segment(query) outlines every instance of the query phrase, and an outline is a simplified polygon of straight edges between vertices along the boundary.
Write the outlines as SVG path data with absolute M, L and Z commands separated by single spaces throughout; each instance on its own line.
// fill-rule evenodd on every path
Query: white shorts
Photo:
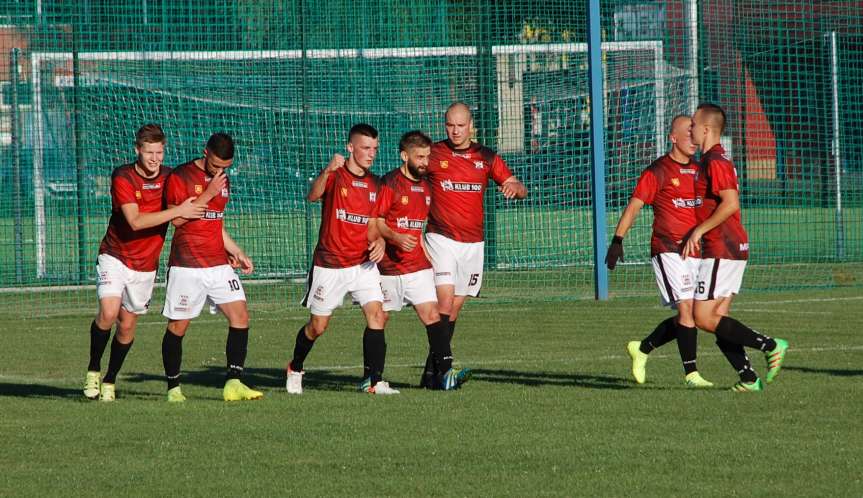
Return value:
M 144 314 L 148 311 L 157 272 L 141 272 L 130 269 L 119 260 L 107 254 L 99 254 L 97 260 L 97 295 L 100 300 L 107 297 L 122 297 L 122 306 L 126 311 L 136 314 Z
M 346 268 L 327 268 L 314 266 L 307 287 L 307 292 L 302 302 L 303 306 L 308 307 L 313 315 L 322 316 L 330 316 L 335 309 L 341 306 L 346 294 L 350 293 L 353 300 L 362 306 L 373 301 L 383 302 L 380 274 L 376 264 L 370 261 L 362 264 Z
M 381 286 L 383 293 L 383 311 L 400 311 L 405 304 L 417 305 L 437 301 L 433 269 L 426 269 L 415 272 L 401 275 L 389 276 L 381 275 Z
M 426 233 L 424 238 L 427 254 L 434 270 L 435 285 L 455 285 L 455 296 L 478 296 L 482 285 L 484 257 L 484 242 L 466 243 L 455 241 L 442 235 L 434 233 Z
M 246 298 L 241 281 L 232 267 L 227 264 L 214 267 L 200 268 L 170 267 L 168 270 L 166 294 L 163 315 L 171 320 L 182 320 L 196 318 L 208 301 L 214 309 L 218 305 L 238 301 L 245 301 Z
M 737 294 L 740 290 L 747 261 L 743 260 L 732 260 L 726 259 L 704 258 L 701 262 L 699 269 L 696 287 L 695 299 L 701 301 L 722 298 Z
M 695 284 L 701 262 L 699 258 L 689 258 L 683 259 L 678 253 L 668 252 L 656 255 L 650 259 L 652 263 L 663 306 L 675 306 L 678 302 L 693 299 L 695 292 Z

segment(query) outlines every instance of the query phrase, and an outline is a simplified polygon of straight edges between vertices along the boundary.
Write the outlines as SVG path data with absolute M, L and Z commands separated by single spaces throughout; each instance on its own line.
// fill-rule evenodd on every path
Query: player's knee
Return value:
M 368 314 L 368 324 L 370 328 L 377 329 L 384 329 L 386 324 L 387 318 L 387 313 L 381 309 L 376 309 Z
M 247 309 L 241 309 L 243 310 L 238 310 L 234 313 L 232 315 L 229 320 L 232 327 L 239 328 L 248 328 L 249 324 L 249 315 Z
M 100 328 L 105 329 L 110 329 L 117 321 L 119 313 L 119 310 L 111 310 L 100 308 L 96 320 L 97 324 Z
M 189 325 L 189 320 L 177 320 L 175 321 L 169 321 L 167 328 L 171 333 L 179 337 L 183 337 L 184 336 Z
M 421 320 L 425 325 L 429 325 L 440 321 L 440 313 L 437 309 L 431 308 L 432 309 L 425 310 L 420 317 Z
M 313 320 L 306 325 L 306 332 L 308 338 L 315 339 L 323 335 L 326 330 L 327 326 L 326 322 L 317 321 Z
M 387 324 L 390 317 L 390 316 L 389 312 L 385 311 L 381 311 L 381 318 L 384 328 L 386 324 Z
M 716 321 L 717 321 L 713 314 L 705 311 L 696 310 L 694 314 L 694 318 L 695 326 L 700 329 L 704 331 L 712 333 L 715 331 Z

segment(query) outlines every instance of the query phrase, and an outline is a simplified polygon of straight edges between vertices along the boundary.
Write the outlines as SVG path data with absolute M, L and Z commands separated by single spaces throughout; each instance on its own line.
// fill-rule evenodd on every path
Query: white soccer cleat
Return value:
M 390 395 L 399 394 L 401 392 L 391 387 L 388 382 L 384 381 L 380 381 L 367 392 L 379 395 Z
M 286 371 L 287 375 L 286 384 L 286 389 L 289 394 L 303 394 L 302 382 L 302 378 L 304 374 L 304 371 L 297 372 L 292 370 L 290 364 L 289 364 Z

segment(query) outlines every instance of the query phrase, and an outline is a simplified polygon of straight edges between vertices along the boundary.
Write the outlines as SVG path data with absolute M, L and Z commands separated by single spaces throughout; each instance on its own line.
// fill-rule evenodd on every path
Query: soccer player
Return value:
M 456 389 L 469 378 L 470 369 L 457 370 L 452 368 L 452 355 L 448 325 L 442 321 L 439 313 L 432 266 L 421 245 L 422 231 L 427 219 L 432 195 L 426 178 L 432 142 L 430 138 L 420 131 L 409 131 L 402 136 L 399 143 L 399 153 L 403 162 L 401 166 L 389 172 L 382 178 L 377 198 L 378 210 L 377 226 L 382 236 L 387 242 L 385 253 L 378 264 L 383 294 L 383 309 L 387 318 L 390 311 L 400 311 L 405 304 L 412 305 L 419 319 L 425 326 L 435 370 L 442 375 L 434 380 L 437 387 L 444 390 Z
M 160 255 L 167 229 L 167 222 L 175 218 L 192 219 L 201 217 L 204 210 L 190 199 L 180 205 L 163 210 L 163 191 L 170 169 L 162 165 L 166 139 L 163 130 L 156 124 L 146 124 L 137 131 L 135 142 L 136 162 L 118 167 L 113 171 L 111 183 L 112 211 L 105 236 L 100 244 L 97 262 L 99 310 L 90 327 L 90 357 L 83 390 L 86 398 L 114 402 L 116 377 L 134 340 L 138 316 L 148 311 Z M 100 379 L 102 357 L 110 335 L 110 330 L 116 322 L 117 326 L 112 342 L 108 368 L 104 378 Z
M 380 395 L 400 394 L 382 379 L 386 353 L 384 329 L 386 319 L 382 307 L 383 298 L 377 262 L 382 258 L 385 244 L 377 230 L 376 223 L 368 223 L 376 217 L 376 198 L 378 191 L 378 179 L 369 171 L 379 150 L 378 130 L 367 124 L 361 123 L 353 126 L 349 131 L 347 149 L 350 154 L 348 158 L 336 153 L 311 185 L 306 199 L 311 202 L 322 200 L 321 226 L 303 304 L 310 309 L 310 320 L 298 330 L 292 359 L 286 369 L 286 388 L 289 394 L 301 394 L 304 362 L 315 343 L 327 328 L 333 311 L 340 306 L 346 294 L 350 293 L 353 300 L 359 303 L 365 316 L 367 325 L 363 335 L 364 377 L 360 385 L 360 391 Z
M 685 373 L 685 383 L 691 387 L 710 387 L 714 385 L 701 377 L 696 367 L 697 335 L 692 309 L 699 259 L 694 257 L 683 259 L 680 253 L 686 237 L 696 225 L 695 210 L 702 200 L 695 195 L 695 178 L 699 167 L 691 160 L 696 150 L 691 138 L 691 117 L 679 114 L 672 121 L 669 137 L 672 144 L 670 152 L 660 157 L 642 172 L 631 198 L 619 221 L 605 259 L 608 269 L 613 270 L 619 260 L 624 260 L 623 239 L 643 206 L 648 203 L 653 206 L 654 220 L 651 241 L 651 259 L 663 305 L 677 309 L 677 316 L 670 317 L 660 323 L 651 334 L 641 341 L 629 341 L 627 350 L 632 359 L 632 373 L 637 383 L 644 384 L 646 375 L 645 368 L 648 356 L 652 350 L 676 338 Z
M 511 172 L 504 160 L 489 148 L 471 141 L 472 113 L 464 102 L 455 102 L 448 107 L 445 116 L 446 139 L 432 145 L 428 176 L 431 185 L 432 199 L 424 242 L 427 253 L 434 269 L 439 311 L 443 322 L 448 324 L 449 336 L 453 336 L 459 312 L 468 296 L 478 296 L 482 282 L 484 253 L 484 195 L 489 179 L 493 179 L 506 199 L 524 199 L 528 190 Z M 422 387 L 434 387 L 433 357 L 429 353 L 421 382 Z
M 215 133 L 208 140 L 203 156 L 175 168 L 167 182 L 166 199 L 169 206 L 182 204 L 188 198 L 197 196 L 195 202 L 207 207 L 202 219 L 192 221 L 175 219 L 172 223 L 175 227 L 170 253 L 165 304 L 163 314 L 169 321 L 162 341 L 162 354 L 168 389 L 167 398 L 169 402 L 182 402 L 186 399 L 181 390 L 180 379 L 182 352 L 182 341 L 192 319 L 199 315 L 205 304 L 209 303 L 215 306 L 226 316 L 229 326 L 226 344 L 227 378 L 223 390 L 224 401 L 254 400 L 262 398 L 263 394 L 248 387 L 240 381 L 247 353 L 249 321 L 245 293 L 234 268 L 240 268 L 244 274 L 250 274 L 254 268 L 253 262 L 230 236 L 223 224 L 224 213 L 230 197 L 230 184 L 224 170 L 232 166 L 235 148 L 233 139 L 225 133 Z
M 767 363 L 766 383 L 772 382 L 780 371 L 788 346 L 787 341 L 768 337 L 753 330 L 737 320 L 728 316 L 733 298 L 739 292 L 749 252 L 748 236 L 741 222 L 737 171 L 719 141 L 726 124 L 726 113 L 717 105 L 707 103 L 699 105 L 693 117 L 692 139 L 702 152 L 700 173 L 696 179 L 696 195 L 704 200 L 696 209 L 697 225 L 688 239 L 682 253 L 685 258 L 696 256 L 701 249 L 701 260 L 697 279 L 693 314 L 697 328 L 716 334 L 717 344 L 741 378 L 732 389 L 737 392 L 756 392 L 763 390 L 763 384 L 752 368 L 744 347 L 754 348 L 764 353 Z

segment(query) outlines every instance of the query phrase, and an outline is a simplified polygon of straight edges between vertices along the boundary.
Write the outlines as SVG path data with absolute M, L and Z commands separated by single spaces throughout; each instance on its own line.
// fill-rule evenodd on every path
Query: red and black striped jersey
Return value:
M 382 218 L 390 229 L 399 233 L 411 234 L 419 240 L 428 217 L 431 200 L 431 191 L 425 178 L 415 181 L 408 178 L 399 168 L 388 173 L 382 178 L 378 196 L 378 218 Z M 387 243 L 384 258 L 377 264 L 381 275 L 401 275 L 415 272 L 432 267 L 419 243 L 412 251 L 405 251 L 393 244 Z
M 230 182 L 226 179 L 226 183 L 221 192 L 210 200 L 202 218 L 188 221 L 175 229 L 172 240 L 168 266 L 195 268 L 207 268 L 228 264 L 222 231 L 225 209 L 230 199 Z M 201 195 L 205 190 L 212 177 L 192 160 L 175 168 L 167 181 L 166 200 L 168 205 L 181 205 L 187 198 Z
M 377 216 L 376 205 L 376 198 L 378 190 L 378 178 L 369 171 L 362 176 L 354 175 L 345 165 L 328 176 L 322 200 L 322 211 L 318 242 L 314 251 L 313 265 L 326 268 L 345 268 L 361 264 L 369 260 L 368 220 Z
M 696 210 L 697 221 L 701 223 L 712 215 L 721 200 L 719 193 L 724 190 L 732 189 L 739 192 L 739 187 L 736 169 L 721 145 L 717 144 L 704 154 L 701 159 L 701 167 L 696 180 L 696 194 L 703 197 L 703 203 Z M 749 247 L 748 236 L 742 224 L 740 211 L 738 210 L 719 225 L 704 235 L 702 246 L 702 258 L 716 258 L 736 260 L 748 260 Z
M 119 260 L 127 267 L 135 271 L 148 272 L 157 271 L 160 254 L 166 235 L 167 223 L 136 231 L 132 229 L 122 211 L 121 206 L 127 204 L 137 204 L 140 213 L 155 213 L 165 209 L 163 196 L 166 180 L 171 172 L 170 168 L 162 166 L 155 178 L 145 178 L 138 173 L 134 163 L 118 167 L 112 172 L 111 187 L 112 211 L 108 226 L 99 248 L 99 254 L 107 254 Z
M 432 144 L 428 175 L 432 191 L 432 202 L 430 210 L 427 231 L 431 233 L 437 233 L 456 241 L 470 243 L 484 241 L 484 194 L 490 178 L 499 185 L 513 176 L 505 161 L 491 149 L 475 143 L 465 150 L 454 149 L 448 140 Z

